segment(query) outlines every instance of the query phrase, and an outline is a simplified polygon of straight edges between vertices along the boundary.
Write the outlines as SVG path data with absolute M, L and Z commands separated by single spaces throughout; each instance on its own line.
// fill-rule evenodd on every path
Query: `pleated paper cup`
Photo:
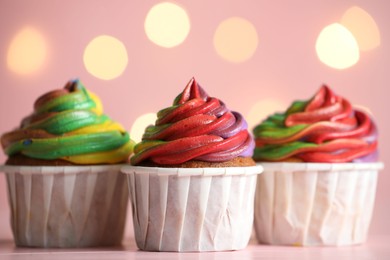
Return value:
M 37 247 L 58 247 L 62 248 L 71 247 L 88 247 L 120 245 L 123 237 L 128 197 L 128 190 L 126 184 L 126 177 L 120 171 L 121 165 L 89 166 L 8 166 L 0 166 L 0 171 L 6 173 L 9 203 L 11 211 L 11 226 L 16 246 Z
M 262 163 L 265 172 L 258 177 L 255 199 L 255 219 L 254 223 L 256 235 L 259 243 L 275 245 L 313 246 L 338 246 L 360 244 L 366 241 L 373 211 L 377 182 L 378 171 L 383 168 L 383 163 Z
M 254 196 L 257 174 L 262 172 L 262 166 L 217 168 L 169 168 L 126 166 L 121 170 L 127 174 L 132 208 L 135 237 L 138 248 L 148 251 L 165 251 L 188 252 L 236 250 L 245 248 L 248 244 L 253 226 L 253 218 Z

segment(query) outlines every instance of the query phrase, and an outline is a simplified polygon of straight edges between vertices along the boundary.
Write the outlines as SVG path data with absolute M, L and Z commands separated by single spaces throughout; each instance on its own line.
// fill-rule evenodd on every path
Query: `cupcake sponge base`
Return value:
M 150 161 L 143 162 L 140 166 L 153 167 L 175 168 L 207 168 L 234 167 L 238 167 L 255 166 L 256 164 L 252 158 L 248 157 L 236 157 L 231 160 L 222 162 L 210 162 L 194 160 L 191 160 L 180 164 L 166 165 L 157 164 Z

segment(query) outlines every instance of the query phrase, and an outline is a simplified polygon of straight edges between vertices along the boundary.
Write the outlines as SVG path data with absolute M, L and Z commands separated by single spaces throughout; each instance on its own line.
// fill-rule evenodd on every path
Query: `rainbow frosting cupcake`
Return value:
M 133 213 L 134 228 L 137 245 L 141 250 L 158 251 L 214 251 L 243 249 L 248 243 L 252 229 L 254 193 L 257 174 L 261 172 L 261 166 L 256 166 L 252 158 L 254 146 L 254 142 L 248 131 L 246 122 L 240 114 L 229 110 L 221 100 L 208 96 L 195 80 L 191 79 L 182 93 L 178 95 L 171 106 L 158 112 L 156 123 L 146 128 L 142 141 L 135 146 L 134 155 L 131 159 L 132 166 L 124 167 L 123 171 L 128 174 Z
M 121 243 L 126 216 L 127 200 L 128 193 L 124 176 L 120 172 L 121 164 L 126 163 L 133 149 L 134 143 L 121 125 L 113 121 L 103 113 L 102 106 L 99 98 L 83 86 L 79 80 L 68 82 L 64 88 L 52 91 L 38 98 L 34 105 L 34 112 L 22 120 L 20 127 L 1 136 L 1 144 L 8 157 L 5 165 L 1 166 L 1 170 L 7 174 L 8 192 L 11 209 L 11 223 L 16 245 L 35 247 L 79 247 L 116 245 Z
M 359 244 L 365 242 L 373 210 L 378 170 L 383 168 L 383 164 L 378 162 L 377 141 L 378 137 L 376 125 L 368 114 L 353 107 L 348 100 L 336 94 L 327 86 L 323 86 L 310 100 L 294 102 L 285 112 L 272 115 L 255 127 L 253 131 L 256 143 L 253 158 L 264 167 L 264 172 L 258 179 L 255 202 L 255 227 L 257 238 L 260 243 L 284 245 L 323 245 L 327 246 Z

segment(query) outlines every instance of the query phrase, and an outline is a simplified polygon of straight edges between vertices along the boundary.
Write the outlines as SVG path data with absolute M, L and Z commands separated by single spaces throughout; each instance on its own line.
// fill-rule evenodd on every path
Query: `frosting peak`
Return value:
M 207 93 L 198 85 L 194 77 L 188 82 L 188 83 L 182 93 L 178 95 L 174 102 L 174 105 L 183 104 L 188 101 L 192 99 L 198 99 L 198 98 L 203 100 L 206 101 L 208 97 Z
M 320 121 L 330 121 L 334 122 L 338 120 L 342 120 L 349 117 L 352 111 L 352 107 L 348 101 L 336 95 L 330 88 L 325 85 L 323 85 L 313 98 L 307 102 L 297 102 L 297 106 L 298 104 L 305 105 L 303 111 L 296 111 L 296 106 L 292 105 L 287 112 L 287 117 L 285 121 L 285 126 L 291 126 L 299 124 L 308 124 Z
M 133 165 L 137 165 L 144 161 L 150 161 L 162 165 L 171 165 L 183 163 L 190 160 L 196 160 L 212 162 L 221 162 L 230 160 L 236 157 L 251 157 L 253 153 L 254 143 L 247 130 L 247 124 L 243 118 L 239 113 L 228 110 L 223 102 L 216 98 L 210 97 L 196 81 L 193 77 L 182 92 L 175 98 L 172 106 L 161 110 L 157 114 L 157 119 L 155 125 L 147 127 L 143 136 L 142 142 L 136 145 L 134 157 L 130 158 Z

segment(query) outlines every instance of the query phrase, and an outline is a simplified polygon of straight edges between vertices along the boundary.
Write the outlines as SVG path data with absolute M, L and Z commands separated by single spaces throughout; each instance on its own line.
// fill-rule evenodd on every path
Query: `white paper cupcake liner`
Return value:
M 256 235 L 259 243 L 278 245 L 317 246 L 336 246 L 360 244 L 365 242 L 370 224 L 374 204 L 378 171 L 383 168 L 383 163 L 260 163 L 264 168 L 264 173 L 258 178 L 255 199 L 255 219 L 254 223 Z
M 120 173 L 121 165 L 87 166 L 11 166 L 5 165 L 0 167 L 0 171 L 6 173 L 9 203 L 11 211 L 11 225 L 16 246 L 39 247 L 85 247 L 118 245 L 122 241 L 125 222 L 128 197 L 128 190 L 126 186 L 126 176 Z
M 254 196 L 257 174 L 262 172 L 262 166 L 244 167 L 214 168 L 169 168 L 126 166 L 121 170 L 128 174 L 129 191 L 132 204 L 133 221 L 136 243 L 141 250 L 154 251 L 191 251 L 195 252 L 206 251 L 239 250 L 247 246 L 253 226 L 253 216 Z

